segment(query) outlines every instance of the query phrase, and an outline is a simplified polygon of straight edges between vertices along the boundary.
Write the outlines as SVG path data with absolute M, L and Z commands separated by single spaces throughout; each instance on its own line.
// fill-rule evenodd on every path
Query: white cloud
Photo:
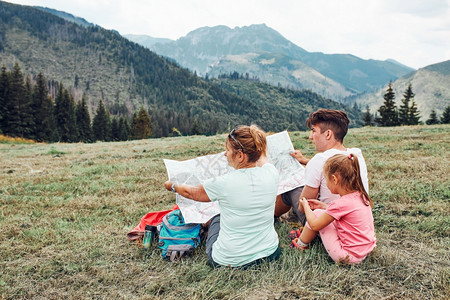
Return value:
M 225 1 L 211 0 L 35 0 L 10 0 L 15 3 L 45 6 L 68 12 L 109 29 L 117 29 L 121 34 L 134 33 L 176 39 L 200 27 L 206 26 L 225 25 L 231 27 L 265 23 L 299 46 L 309 51 L 318 51 L 326 53 L 350 53 L 365 59 L 383 59 L 392 58 L 412 67 L 418 68 L 434 63 L 449 59 L 450 39 L 450 0 L 342 0 L 338 1 L 320 0 L 309 1 L 305 0 L 231 0 Z
M 383 1 L 386 10 L 397 13 L 408 14 L 413 15 L 418 17 L 429 18 L 433 18 L 441 16 L 448 12 L 449 6 L 450 1 L 446 0 L 394 0 L 389 2 Z

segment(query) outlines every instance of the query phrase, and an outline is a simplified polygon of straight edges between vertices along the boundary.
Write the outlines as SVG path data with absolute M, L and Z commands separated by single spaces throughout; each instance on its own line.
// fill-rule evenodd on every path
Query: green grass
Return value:
M 345 143 L 348 147 L 361 147 L 365 156 L 370 174 L 370 192 L 375 202 L 374 213 L 378 247 L 361 265 L 345 266 L 334 264 L 319 241 L 315 242 L 309 251 L 301 252 L 288 248 L 288 224 L 276 225 L 284 249 L 279 261 L 262 265 L 259 269 L 239 270 L 225 268 L 213 269 L 207 266 L 203 245 L 193 257 L 177 263 L 162 261 L 159 249 L 146 251 L 138 244 L 127 242 L 126 233 L 135 227 L 146 212 L 170 208 L 174 203 L 174 195 L 162 188 L 167 176 L 162 158 L 182 160 L 223 151 L 225 136 L 195 136 L 112 143 L 79 144 L 22 144 L 0 143 L 0 297 L 8 299 L 42 298 L 57 299 L 66 298 L 221 299 L 419 299 L 446 299 L 450 293 L 449 283 L 450 273 L 450 179 L 450 125 L 387 128 L 363 128 L 350 130 Z M 315 150 L 308 140 L 308 132 L 290 132 L 292 143 L 310 157 Z

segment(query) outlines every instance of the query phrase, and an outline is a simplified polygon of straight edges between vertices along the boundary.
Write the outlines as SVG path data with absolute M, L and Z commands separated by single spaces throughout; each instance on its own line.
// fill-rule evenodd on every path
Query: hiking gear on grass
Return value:
M 162 257 L 170 259 L 172 261 L 191 255 L 200 244 L 201 242 L 200 234 L 201 230 L 201 225 L 199 224 L 190 223 L 186 224 L 180 210 L 179 209 L 171 212 L 164 216 L 159 234 L 159 247 L 162 251 Z

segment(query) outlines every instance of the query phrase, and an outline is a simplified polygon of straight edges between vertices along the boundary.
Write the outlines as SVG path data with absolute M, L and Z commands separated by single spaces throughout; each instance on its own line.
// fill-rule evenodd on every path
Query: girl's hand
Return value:
M 317 209 L 326 209 L 328 205 L 327 204 L 315 199 L 308 199 L 307 202 L 308 202 L 310 207 L 312 210 Z
M 171 189 L 173 182 L 168 180 L 168 182 L 167 180 L 164 184 L 164 187 L 169 191 L 171 191 Z
M 303 206 L 304 210 L 307 206 L 308 208 L 310 207 L 308 201 L 304 196 L 303 198 L 299 199 L 299 203 Z

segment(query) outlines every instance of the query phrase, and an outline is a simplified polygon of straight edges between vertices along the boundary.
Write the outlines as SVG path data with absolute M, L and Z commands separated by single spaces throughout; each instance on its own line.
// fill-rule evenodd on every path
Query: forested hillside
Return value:
M 221 88 L 234 93 L 245 99 L 251 100 L 254 105 L 255 113 L 267 122 L 269 128 L 274 128 L 275 131 L 287 130 L 306 130 L 306 120 L 310 113 L 319 108 L 326 108 L 344 110 L 347 112 L 351 121 L 350 126 L 355 127 L 360 126 L 362 123 L 359 109 L 352 107 L 352 108 L 342 104 L 325 98 L 309 90 L 292 90 L 281 87 L 277 87 L 251 79 L 236 73 L 226 75 L 222 75 L 217 79 L 212 80 L 213 83 L 217 83 Z
M 232 89 L 225 89 L 218 84 L 201 78 L 172 62 L 159 56 L 147 49 L 122 37 L 115 32 L 96 27 L 81 26 L 36 8 L 0 2 L 0 62 L 8 70 L 12 70 L 15 63 L 19 65 L 24 77 L 29 75 L 29 85 L 33 86 L 37 80 L 37 76 L 40 72 L 48 82 L 48 90 L 51 98 L 56 99 L 59 83 L 68 89 L 76 104 L 84 97 L 91 117 L 101 101 L 113 116 L 129 118 L 142 107 L 149 111 L 152 119 L 154 137 L 176 134 L 213 134 L 226 131 L 231 126 L 242 123 L 255 123 L 270 131 L 289 128 L 296 129 L 304 129 L 304 122 L 288 124 L 279 125 L 278 119 L 289 106 L 288 111 L 300 111 L 309 112 L 320 107 L 335 107 L 335 103 L 311 92 L 305 92 L 301 101 L 288 97 L 286 93 L 279 91 L 284 95 L 276 98 L 286 100 L 275 103 L 256 93 L 242 95 Z
M 109 108 L 114 102 L 122 105 L 131 112 L 143 105 L 155 105 L 165 101 L 172 94 L 178 95 L 176 101 L 187 98 L 186 93 L 187 89 L 205 89 L 190 72 L 134 43 L 128 41 L 112 31 L 105 30 L 99 27 L 83 27 L 53 15 L 31 7 L 21 6 L 0 2 L 0 13 L 2 17 L 0 21 L 1 35 L 0 39 L 1 59 L 8 69 L 12 69 L 14 62 L 18 61 L 25 73 L 37 74 L 42 71 L 46 78 L 60 81 L 66 86 L 73 86 L 78 95 L 85 92 L 92 108 L 102 99 Z

